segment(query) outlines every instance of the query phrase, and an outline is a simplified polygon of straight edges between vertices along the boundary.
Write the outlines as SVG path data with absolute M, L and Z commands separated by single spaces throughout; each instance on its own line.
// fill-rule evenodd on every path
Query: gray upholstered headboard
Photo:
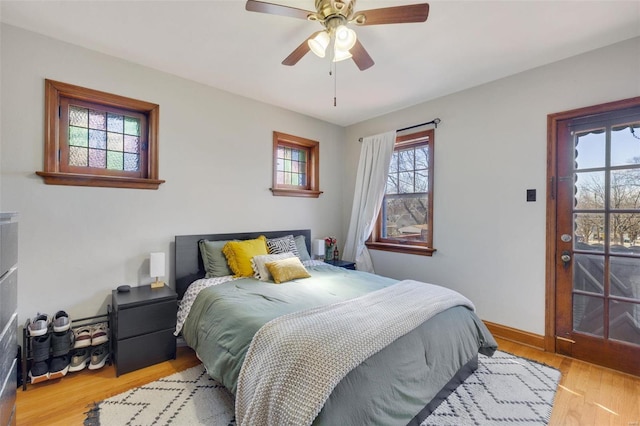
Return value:
M 256 238 L 261 235 L 263 235 L 268 238 L 274 238 L 287 235 L 305 235 L 307 250 L 311 253 L 310 229 L 303 230 L 291 230 L 260 232 L 231 233 L 221 234 L 181 235 L 175 237 L 175 287 L 180 300 L 188 287 L 192 282 L 205 276 L 205 272 L 202 259 L 200 255 L 198 243 L 202 239 L 211 241 L 220 240 L 230 240 L 234 239 L 241 240 Z

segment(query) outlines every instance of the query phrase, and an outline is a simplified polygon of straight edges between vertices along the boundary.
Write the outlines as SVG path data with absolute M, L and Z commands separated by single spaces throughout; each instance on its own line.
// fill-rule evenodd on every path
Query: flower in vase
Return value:
M 335 246 L 337 242 L 337 239 L 334 237 L 326 237 L 325 240 L 325 245 L 327 248 L 330 247 Z

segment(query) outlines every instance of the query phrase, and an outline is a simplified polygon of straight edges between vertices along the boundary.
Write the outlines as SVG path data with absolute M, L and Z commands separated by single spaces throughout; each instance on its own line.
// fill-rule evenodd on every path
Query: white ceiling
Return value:
M 376 63 L 372 68 L 360 72 L 352 61 L 338 62 L 335 78 L 329 76 L 330 63 L 309 53 L 294 67 L 282 66 L 281 61 L 313 32 L 321 29 L 320 24 L 299 19 L 245 11 L 245 0 L 165 1 L 11 1 L 1 0 L 0 18 L 3 22 L 251 98 L 344 126 L 604 46 L 640 35 L 640 1 L 481 1 L 430 1 L 430 15 L 425 23 L 382 25 L 355 28 L 360 40 Z M 362 10 L 416 3 L 421 0 L 386 1 L 378 0 L 358 0 L 355 10 Z M 274 3 L 314 10 L 314 0 L 269 0 Z M 334 84 L 337 92 L 337 107 L 333 106 Z

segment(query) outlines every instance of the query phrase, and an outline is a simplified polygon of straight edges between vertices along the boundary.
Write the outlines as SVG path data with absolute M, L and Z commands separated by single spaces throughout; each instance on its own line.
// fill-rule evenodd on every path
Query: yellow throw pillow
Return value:
M 300 261 L 298 257 L 292 257 L 284 259 L 270 262 L 265 264 L 275 283 L 277 284 L 299 278 L 307 278 L 311 276 Z
M 256 239 L 240 241 L 231 241 L 224 245 L 222 252 L 225 256 L 228 264 L 235 277 L 251 277 L 254 273 L 251 263 L 251 258 L 258 255 L 264 255 L 268 254 L 265 236 L 261 236 Z

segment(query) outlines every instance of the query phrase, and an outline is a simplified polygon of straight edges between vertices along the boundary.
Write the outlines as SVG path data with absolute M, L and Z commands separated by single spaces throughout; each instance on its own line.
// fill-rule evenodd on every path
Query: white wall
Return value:
M 543 335 L 545 307 L 545 247 L 547 115 L 554 113 L 640 95 L 640 37 L 631 40 L 555 63 L 351 126 L 347 130 L 346 145 L 345 186 L 353 189 L 360 148 L 357 138 L 432 120 L 438 116 L 442 121 L 435 134 L 435 152 L 434 245 L 437 251 L 432 258 L 377 251 L 371 251 L 376 273 L 400 279 L 411 278 L 451 287 L 461 292 L 474 301 L 481 319 Z M 352 194 L 344 193 L 343 222 L 346 230 L 350 215 Z M 537 189 L 537 201 L 526 203 L 526 189 Z
M 1 203 L 3 210 L 19 211 L 19 319 L 21 323 L 39 311 L 53 314 L 61 308 L 76 317 L 105 312 L 112 289 L 123 283 L 137 285 L 150 282 L 147 257 L 150 252 L 163 251 L 168 255 L 168 275 L 164 280 L 173 285 L 173 240 L 175 235 L 207 233 L 311 228 L 313 237 L 336 235 L 341 239 L 342 168 L 334 166 L 342 162 L 344 129 L 312 118 L 244 98 L 3 24 L 1 36 L 2 121 Z M 159 162 L 160 178 L 167 180 L 158 191 L 45 185 L 35 173 L 43 167 L 44 82 L 46 78 L 160 104 Z M 272 134 L 276 130 L 320 141 L 320 189 L 325 192 L 318 199 L 275 197 L 271 195 Z
M 357 138 L 441 117 L 442 121 L 436 132 L 434 245 L 438 250 L 432 258 L 383 252 L 372 252 L 377 273 L 393 277 L 418 279 L 456 288 L 474 301 L 482 319 L 544 335 L 546 116 L 551 113 L 640 95 L 640 39 L 631 40 L 396 112 L 345 129 L 297 114 L 2 24 L 1 40 L 0 205 L 3 210 L 20 212 L 19 265 L 19 313 L 21 322 L 38 311 L 52 313 L 61 308 L 77 317 L 105 311 L 112 289 L 123 283 L 136 285 L 149 282 L 147 256 L 151 251 L 166 251 L 169 265 L 166 281 L 173 284 L 173 239 L 176 234 L 310 228 L 314 237 L 336 235 L 343 243 L 349 220 L 360 145 Z M 43 91 L 45 78 L 57 80 L 160 104 L 160 178 L 168 181 L 157 191 L 44 185 L 35 172 L 43 168 Z M 275 197 L 271 196 L 271 133 L 273 129 L 321 141 L 321 197 L 317 199 Z M 538 202 L 525 202 L 525 189 L 538 189 Z

